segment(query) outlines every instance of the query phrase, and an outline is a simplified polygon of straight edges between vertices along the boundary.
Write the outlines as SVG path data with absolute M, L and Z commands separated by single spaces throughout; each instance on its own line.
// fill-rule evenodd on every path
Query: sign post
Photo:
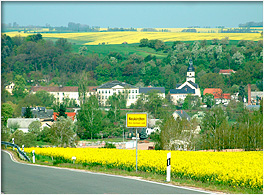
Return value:
M 35 150 L 32 151 L 33 157 L 33 163 L 35 163 Z
M 126 127 L 129 128 L 136 128 L 136 173 L 137 171 L 137 138 L 138 140 L 137 135 L 137 128 L 147 128 L 148 124 L 148 117 L 147 113 L 127 113 L 126 116 Z
M 167 176 L 166 181 L 169 182 L 170 182 L 171 172 L 171 152 L 167 153 Z
M 13 137 L 12 139 L 12 143 L 15 144 L 14 139 Z M 13 149 L 14 151 L 14 146 Z

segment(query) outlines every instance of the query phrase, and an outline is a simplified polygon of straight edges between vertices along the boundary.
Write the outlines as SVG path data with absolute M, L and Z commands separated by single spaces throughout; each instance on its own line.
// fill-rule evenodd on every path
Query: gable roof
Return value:
M 116 81 L 111 81 L 113 82 L 108 82 L 104 84 L 103 84 L 96 89 L 109 89 L 114 87 L 115 86 L 119 85 L 125 88 L 136 88 L 135 86 L 128 84 L 124 82 Z
M 177 85 L 176 83 L 176 88 L 180 87 L 182 84 L 183 83 L 178 83 Z
M 186 81 L 188 82 L 197 89 L 198 88 L 199 88 L 198 84 L 195 83 L 189 80 L 190 81 Z
M 190 81 L 187 81 L 182 84 L 178 84 L 176 85 L 176 89 L 182 89 L 187 86 L 190 87 L 190 85 L 193 90 L 193 88 L 198 89 L 199 88 L 198 84 L 195 83 L 189 80 Z
M 30 89 L 34 92 L 40 91 L 55 92 L 78 92 L 78 87 L 76 86 L 34 86 Z
M 145 94 L 151 91 L 155 91 L 154 90 L 158 91 L 158 93 L 165 93 L 165 88 L 163 87 L 140 87 L 139 89 L 139 93 L 145 93 Z
M 195 89 L 187 88 L 183 88 L 185 89 L 170 89 L 169 93 L 170 91 L 170 94 L 195 94 Z
M 185 118 L 188 120 L 192 119 L 191 118 L 184 110 L 176 110 L 173 114 L 173 115 L 176 114 L 182 119 Z
M 215 100 L 217 98 L 221 98 L 223 93 L 222 89 L 218 88 L 205 88 L 203 92 L 203 95 L 207 94 L 206 93 L 214 95 Z
M 234 73 L 237 72 L 232 69 L 220 69 L 219 74 L 229 74 Z

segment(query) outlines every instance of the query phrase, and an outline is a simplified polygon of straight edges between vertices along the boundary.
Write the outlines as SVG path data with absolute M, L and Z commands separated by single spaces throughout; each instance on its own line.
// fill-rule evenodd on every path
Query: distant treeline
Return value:
M 144 28 L 140 30 L 143 32 L 170 32 L 170 30 L 168 29 L 164 29 L 158 30 L 155 28 Z
M 115 28 L 117 27 L 113 28 L 111 28 L 107 27 L 109 28 L 105 31 L 137 31 L 137 29 L 135 28 L 131 28 L 133 27 L 129 28 Z
M 239 27 L 263 27 L 263 22 L 248 22 L 244 24 L 239 24 Z

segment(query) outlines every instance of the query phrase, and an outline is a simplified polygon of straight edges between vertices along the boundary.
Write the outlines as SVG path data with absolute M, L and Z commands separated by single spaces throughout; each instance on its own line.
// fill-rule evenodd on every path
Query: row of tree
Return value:
M 177 149 L 200 150 L 209 150 L 220 151 L 226 149 L 242 149 L 246 151 L 263 150 L 263 115 L 262 108 L 263 100 L 262 102 L 260 110 L 252 112 L 244 108 L 239 114 L 239 116 L 234 123 L 230 124 L 228 122 L 228 117 L 226 112 L 219 106 L 210 109 L 203 118 L 200 125 L 201 130 L 198 135 L 196 131 L 199 124 L 196 118 L 189 121 L 185 119 L 181 119 L 177 118 L 176 120 L 172 117 L 165 118 L 161 126 L 161 133 L 156 132 L 156 148 L 160 149 L 179 150 Z

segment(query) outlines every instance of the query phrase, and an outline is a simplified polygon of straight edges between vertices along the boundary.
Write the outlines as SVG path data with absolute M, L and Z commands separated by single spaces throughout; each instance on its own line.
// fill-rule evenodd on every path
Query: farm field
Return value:
M 67 38 L 71 42 L 78 45 L 98 45 L 103 43 L 108 45 L 115 44 L 121 44 L 127 42 L 128 44 L 139 43 L 141 39 L 146 38 L 150 40 L 157 39 L 164 41 L 164 42 L 183 41 L 207 40 L 220 39 L 227 37 L 229 37 L 229 40 L 248 40 L 255 41 L 262 40 L 260 33 L 192 33 L 170 32 L 85 32 L 81 33 L 41 33 L 44 39 L 56 40 L 60 38 Z M 25 33 L 15 31 L 17 32 L 10 32 L 4 33 L 11 37 L 20 36 L 24 37 L 34 33 Z
M 192 180 L 204 182 L 236 188 L 245 188 L 258 191 L 263 190 L 263 152 L 208 152 L 176 151 L 171 151 L 171 168 L 172 178 L 192 179 Z M 135 150 L 106 149 L 86 148 L 26 148 L 24 152 L 31 153 L 33 149 L 37 155 L 52 157 L 55 159 L 62 160 L 66 162 L 72 162 L 72 157 L 76 156 L 76 163 L 91 166 L 99 165 L 109 168 L 116 168 L 129 171 L 135 171 Z M 138 153 L 138 170 L 149 173 L 164 175 L 166 174 L 166 159 L 168 151 L 139 150 Z

